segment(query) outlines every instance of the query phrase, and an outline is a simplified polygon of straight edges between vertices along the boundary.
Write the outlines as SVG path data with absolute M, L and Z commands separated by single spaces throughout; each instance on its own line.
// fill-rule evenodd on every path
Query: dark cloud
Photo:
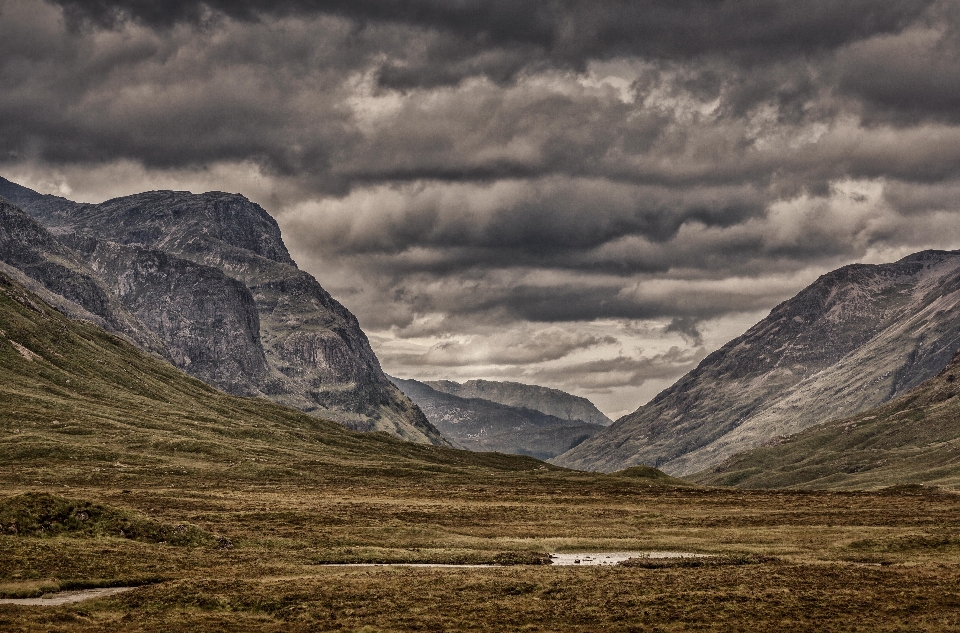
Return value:
M 561 370 L 541 369 L 535 371 L 533 375 L 542 382 L 570 382 L 588 390 L 599 390 L 620 387 L 638 387 L 649 381 L 675 377 L 695 367 L 707 355 L 703 349 L 688 350 L 672 347 L 668 351 L 649 357 L 636 357 L 618 356 L 613 358 L 579 363 L 565 367 Z
M 838 56 L 836 67 L 839 89 L 862 100 L 867 118 L 873 123 L 911 124 L 926 120 L 960 122 L 960 31 L 953 25 L 938 24 L 918 27 L 899 34 L 876 38 L 851 45 Z
M 689 365 L 688 352 L 719 343 L 718 326 L 768 309 L 832 267 L 860 259 L 895 259 L 916 248 L 960 246 L 957 212 L 960 172 L 960 11 L 953 0 L 821 0 L 799 3 L 782 0 L 461 0 L 208 0 L 0 0 L 0 163 L 62 195 L 78 188 L 115 195 L 144 188 L 139 181 L 215 189 L 236 185 L 277 215 L 294 255 L 371 328 L 399 347 L 388 355 L 401 365 L 446 372 L 480 363 L 512 368 L 514 380 L 536 366 L 542 379 L 570 385 L 574 365 L 614 390 L 668 379 Z M 630 340 L 596 329 L 612 321 L 641 323 L 646 332 Z M 673 343 L 688 350 L 655 362 L 633 348 L 662 350 Z M 630 369 L 633 357 L 649 359 Z
M 699 328 L 700 320 L 695 318 L 684 316 L 673 318 L 665 329 L 666 332 L 677 332 L 696 346 L 702 346 L 703 336 Z
M 373 258 L 391 257 L 385 264 L 403 275 L 417 269 L 448 273 L 450 265 L 461 269 L 499 261 L 499 267 L 542 264 L 552 267 L 610 267 L 624 273 L 662 268 L 657 261 L 601 261 L 590 252 L 624 236 L 641 236 L 654 244 L 672 239 L 683 225 L 694 222 L 711 227 L 730 227 L 762 215 L 768 199 L 753 187 L 703 187 L 687 191 L 658 187 L 637 187 L 607 181 L 553 178 L 486 186 L 447 189 L 435 187 L 400 193 L 396 190 L 384 190 L 382 204 L 391 207 L 386 211 L 379 204 L 367 209 L 364 196 L 350 197 L 335 205 L 337 210 L 321 209 L 286 220 L 289 226 L 299 225 L 298 238 L 303 248 L 317 248 L 344 256 L 367 255 Z M 405 262 L 402 254 L 423 248 L 444 250 L 445 258 L 428 260 L 414 257 Z M 306 230 L 322 219 L 326 229 L 320 234 Z
M 205 0 L 56 0 L 68 14 L 108 25 L 129 17 L 152 26 L 168 27 L 178 22 L 201 22 L 212 11 L 238 20 L 254 20 L 266 16 L 283 16 L 331 13 L 363 21 L 389 21 L 449 31 L 466 38 L 474 38 L 494 44 L 533 44 L 567 57 L 623 55 L 684 57 L 735 50 L 755 54 L 812 52 L 835 47 L 877 34 L 900 31 L 933 3 L 928 0 L 906 0 L 878 3 L 867 0 L 812 0 L 801 5 L 785 0 L 742 0 L 734 2 L 707 0 L 574 0 L 544 2 L 539 0 L 474 0 L 451 2 L 444 0 Z

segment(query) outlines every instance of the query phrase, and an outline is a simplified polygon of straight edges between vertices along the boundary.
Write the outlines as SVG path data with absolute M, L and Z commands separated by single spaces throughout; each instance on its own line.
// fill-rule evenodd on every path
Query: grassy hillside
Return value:
M 317 481 L 414 468 L 447 467 L 515 469 L 543 468 L 541 463 L 531 459 L 469 453 L 414 445 L 379 434 L 361 434 L 265 400 L 229 396 L 144 353 L 89 323 L 70 320 L 0 273 L 0 477 L 21 484 L 121 485 L 125 480 L 146 483 L 203 481 L 210 478 L 269 480 L 291 476 Z
M 957 488 L 960 484 L 960 397 L 960 356 L 955 356 L 944 371 L 898 399 L 855 416 L 826 423 L 736 456 L 714 469 L 689 478 L 707 484 L 763 488 L 789 487 L 806 488 L 867 489 L 906 484 L 932 484 Z
M 960 619 L 959 495 L 925 487 L 867 493 L 752 491 L 685 486 L 653 469 L 635 468 L 610 475 L 557 469 L 531 458 L 470 452 L 405 443 L 381 434 L 360 434 L 269 402 L 224 395 L 90 325 L 69 321 L 8 280 L 0 279 L 0 597 L 26 597 L 60 589 L 136 586 L 132 591 L 77 604 L 49 607 L 0 604 L 0 630 L 14 632 L 67 631 L 533 631 L 739 630 L 743 631 L 956 630 Z M 561 567 L 543 564 L 546 552 L 669 550 L 707 554 L 696 560 L 643 559 L 629 567 Z M 355 567 L 330 563 L 470 563 L 482 567 Z

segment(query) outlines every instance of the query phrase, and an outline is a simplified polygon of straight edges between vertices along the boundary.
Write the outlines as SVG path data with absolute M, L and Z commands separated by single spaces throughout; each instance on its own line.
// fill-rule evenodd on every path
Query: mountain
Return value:
M 509 406 L 481 398 L 461 397 L 437 390 L 427 383 L 390 377 L 392 381 L 422 410 L 429 420 L 448 439 L 458 446 L 473 451 L 489 451 L 527 455 L 543 459 L 554 457 L 600 431 L 602 426 L 581 421 L 564 419 L 527 408 Z
M 611 471 L 639 464 L 654 465 L 673 475 L 684 475 L 711 468 L 731 456 L 771 440 L 835 418 L 849 416 L 902 395 L 944 368 L 960 345 L 960 252 L 924 251 L 891 264 L 846 266 L 823 276 L 793 298 L 776 307 L 769 316 L 703 360 L 700 365 L 635 412 L 620 419 L 600 433 L 551 461 L 567 467 Z
M 772 488 L 776 487 L 865 489 L 902 485 L 922 484 L 952 487 L 960 486 L 960 389 L 960 353 L 945 369 L 910 392 L 879 407 L 865 411 L 855 416 L 815 426 L 792 436 L 775 438 L 766 445 L 734 456 L 712 469 L 692 476 L 695 481 L 712 485 L 732 485 L 748 488 Z
M 52 236 L 45 228 L 17 207 L 0 197 L 0 262 L 4 271 L 43 296 L 46 300 L 71 317 L 88 319 L 109 330 L 133 341 L 142 348 L 162 357 L 169 358 L 163 343 L 138 320 L 106 286 L 78 255 Z
M 536 411 L 568 421 L 577 421 L 604 426 L 611 424 L 611 420 L 601 412 L 588 399 L 570 394 L 560 390 L 533 385 L 504 381 L 473 380 L 462 383 L 444 380 L 423 382 L 437 391 L 467 399 L 478 398 L 513 407 L 520 407 Z
M 166 358 L 195 377 L 235 395 L 260 396 L 365 431 L 383 431 L 414 442 L 447 443 L 416 406 L 388 381 L 355 317 L 328 294 L 312 276 L 299 270 L 287 251 L 275 221 L 262 208 L 239 195 L 216 192 L 201 194 L 167 191 L 142 193 L 97 204 L 82 204 L 38 193 L 2 180 L 0 194 L 10 196 L 49 231 L 48 235 L 103 287 L 136 325 L 139 337 L 159 341 Z M 46 289 L 61 294 L 54 286 Z
M 381 434 L 358 433 L 337 424 L 261 398 L 244 398 L 225 394 L 86 320 L 71 320 L 5 273 L 0 273 L 0 470 L 8 482 L 21 487 L 53 482 L 114 488 L 149 485 L 176 485 L 179 490 L 201 489 L 206 481 L 227 482 L 245 479 L 261 485 L 266 481 L 295 478 L 317 481 L 355 477 L 361 484 L 374 473 L 420 472 L 436 480 L 438 464 L 447 472 L 460 467 L 516 471 L 548 468 L 545 464 L 521 456 L 483 455 L 441 447 L 406 442 Z
M 243 283 L 227 276 L 219 269 L 168 255 L 161 251 L 123 245 L 74 234 L 61 235 L 61 241 L 79 255 L 147 329 L 156 334 L 165 345 L 174 364 L 206 382 L 235 395 L 259 396 L 269 392 L 270 371 L 260 340 L 259 316 L 253 296 Z

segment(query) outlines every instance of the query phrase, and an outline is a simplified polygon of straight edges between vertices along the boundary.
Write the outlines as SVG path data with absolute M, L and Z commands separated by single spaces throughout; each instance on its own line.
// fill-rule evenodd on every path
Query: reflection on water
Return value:
M 659 551 L 623 551 L 619 552 L 591 552 L 569 553 L 555 553 L 549 554 L 553 565 L 615 565 L 632 558 L 666 559 L 671 558 L 693 558 L 705 556 L 700 554 L 681 552 Z

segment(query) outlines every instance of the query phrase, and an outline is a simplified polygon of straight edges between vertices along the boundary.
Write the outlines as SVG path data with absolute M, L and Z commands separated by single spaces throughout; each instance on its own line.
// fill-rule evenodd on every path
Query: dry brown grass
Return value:
M 531 472 L 488 474 L 486 483 L 444 481 L 435 485 L 382 477 L 365 487 L 329 485 L 310 490 L 293 485 L 218 487 L 211 482 L 202 492 L 163 487 L 65 490 L 72 497 L 87 498 L 165 523 L 188 523 L 228 539 L 232 546 L 181 546 L 108 537 L 0 537 L 1 582 L 7 592 L 44 583 L 155 581 L 130 593 L 54 608 L 0 606 L 0 629 L 13 631 L 132 630 L 434 631 L 501 630 L 513 631 L 838 630 L 960 631 L 960 495 L 925 488 L 876 493 L 782 493 L 643 486 L 613 476 Z M 671 549 L 723 555 L 729 564 L 665 565 L 654 568 L 572 568 L 528 565 L 479 568 L 330 567 L 323 563 L 361 561 L 493 563 L 504 553 L 593 550 Z

